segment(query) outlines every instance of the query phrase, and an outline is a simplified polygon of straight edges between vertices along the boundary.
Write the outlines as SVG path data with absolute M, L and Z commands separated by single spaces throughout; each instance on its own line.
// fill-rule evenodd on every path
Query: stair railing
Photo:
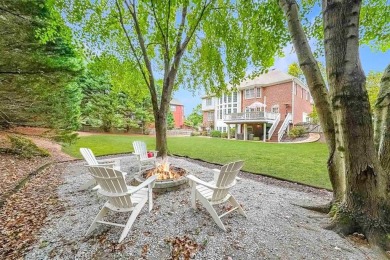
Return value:
M 268 132 L 268 140 L 270 140 L 276 128 L 280 121 L 280 113 L 278 113 L 275 120 L 274 121 L 273 125 L 271 127 Z
M 288 113 L 283 123 L 278 132 L 278 142 L 280 142 L 280 140 L 281 140 L 289 125 L 291 120 L 292 120 L 292 116 L 291 113 Z

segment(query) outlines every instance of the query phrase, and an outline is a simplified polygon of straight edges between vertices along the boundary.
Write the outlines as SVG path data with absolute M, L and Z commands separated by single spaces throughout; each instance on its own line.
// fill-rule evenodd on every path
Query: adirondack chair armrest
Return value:
M 99 164 L 105 164 L 109 163 L 110 164 L 114 164 L 116 166 L 120 166 L 120 159 L 100 159 L 102 160 L 97 160 Z
M 212 169 L 212 171 L 214 171 L 216 173 L 220 173 L 220 170 L 218 169 Z
M 185 177 L 189 179 L 189 180 L 198 184 L 200 184 L 208 188 L 213 189 L 213 190 L 218 189 L 216 186 L 204 181 L 203 181 L 196 177 L 192 175 L 189 175 Z
M 152 188 L 154 185 L 155 180 L 156 182 L 157 176 L 155 175 L 153 175 L 136 187 L 135 187 L 127 192 L 130 194 L 132 194 L 149 185 L 152 184 Z

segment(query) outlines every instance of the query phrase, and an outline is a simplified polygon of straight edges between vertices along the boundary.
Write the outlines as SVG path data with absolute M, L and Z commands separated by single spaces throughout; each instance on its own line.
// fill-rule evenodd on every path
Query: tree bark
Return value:
M 346 195 L 336 214 L 335 223 L 336 230 L 346 234 L 356 231 L 362 231 L 372 243 L 387 249 L 390 245 L 388 236 L 390 219 L 390 204 L 388 192 L 389 186 L 387 174 L 381 168 L 376 153 L 373 136 L 372 122 L 367 92 L 365 86 L 365 76 L 361 66 L 359 55 L 359 20 L 361 0 L 323 0 L 323 18 L 326 65 L 330 89 L 330 97 L 332 106 L 334 121 L 338 131 L 338 138 L 341 145 L 340 150 L 344 155 L 346 178 Z
M 376 114 L 375 137 L 378 154 L 381 165 L 386 172 L 390 172 L 390 109 L 390 65 L 388 65 L 384 72 L 380 85 L 380 89 L 375 107 L 376 109 Z
M 288 26 L 294 47 L 296 51 L 300 66 L 304 74 L 318 113 L 320 124 L 323 129 L 329 152 L 328 162 L 327 164 L 329 177 L 332 185 L 333 193 L 333 201 L 336 203 L 341 202 L 344 196 L 345 188 L 345 178 L 343 169 L 343 159 L 337 147 L 335 126 L 332 115 L 331 107 L 328 98 L 328 91 L 324 80 L 321 74 L 320 69 L 313 55 L 306 36 L 303 30 L 300 20 L 296 0 L 280 0 L 279 5 L 283 10 L 287 19 Z

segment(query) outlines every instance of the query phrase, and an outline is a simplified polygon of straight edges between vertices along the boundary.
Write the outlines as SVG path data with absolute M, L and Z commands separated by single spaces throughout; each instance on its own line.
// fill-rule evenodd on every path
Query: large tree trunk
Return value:
M 390 220 L 390 202 L 388 192 L 388 176 L 382 169 L 377 158 L 374 144 L 372 122 L 367 92 L 365 86 L 365 77 L 359 58 L 359 20 L 361 1 L 357 0 L 323 0 L 323 16 L 326 65 L 330 88 L 330 95 L 333 113 L 338 132 L 338 138 L 341 145 L 340 150 L 344 155 L 346 179 L 346 191 L 345 198 L 339 208 L 334 220 L 337 231 L 347 234 L 356 231 L 362 231 L 370 241 L 388 249 L 390 240 L 387 236 Z
M 292 39 L 294 47 L 296 51 L 300 66 L 304 74 L 318 113 L 320 124 L 323 129 L 328 148 L 329 154 L 328 162 L 327 164 L 329 177 L 332 185 L 333 193 L 333 202 L 337 203 L 343 200 L 345 189 L 345 178 L 343 169 L 343 159 L 337 147 L 335 128 L 330 104 L 328 98 L 328 91 L 324 80 L 321 74 L 320 69 L 313 55 L 306 36 L 303 30 L 299 17 L 296 0 L 280 0 L 279 3 L 284 12 L 287 19 L 289 29 Z
M 155 118 L 156 139 L 156 150 L 159 151 L 158 155 L 162 157 L 166 157 L 168 152 L 167 139 L 167 113 L 164 113 L 160 110 Z

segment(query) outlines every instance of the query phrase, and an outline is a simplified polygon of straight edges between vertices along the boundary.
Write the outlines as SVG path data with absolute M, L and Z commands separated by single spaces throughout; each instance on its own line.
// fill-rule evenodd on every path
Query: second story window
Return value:
M 255 90 L 254 88 L 252 89 L 246 89 L 245 92 L 245 99 L 250 99 L 255 97 Z
M 256 88 L 256 96 L 257 98 L 261 98 L 261 88 Z
M 206 106 L 211 106 L 212 104 L 212 99 L 211 98 L 207 98 L 206 101 Z

